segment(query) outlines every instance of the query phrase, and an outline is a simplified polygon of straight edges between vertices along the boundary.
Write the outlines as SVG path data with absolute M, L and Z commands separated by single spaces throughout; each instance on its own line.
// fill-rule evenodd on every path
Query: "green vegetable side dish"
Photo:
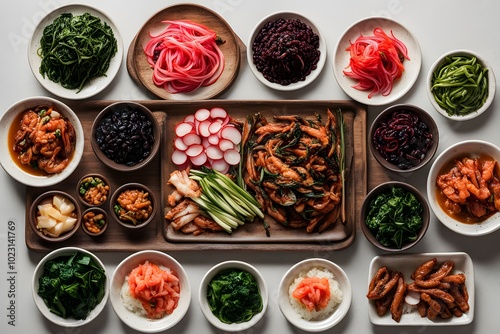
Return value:
M 37 293 L 44 301 L 51 312 L 65 318 L 86 319 L 89 314 L 101 301 L 105 295 L 106 277 L 105 271 L 89 256 L 80 252 L 75 252 L 73 255 L 61 256 L 45 262 L 43 273 L 38 282 L 39 284 Z
M 449 116 L 464 116 L 476 111 L 483 106 L 488 97 L 488 69 L 478 63 L 476 57 L 460 56 L 447 56 L 439 67 L 434 71 L 431 82 L 431 91 L 437 104 L 446 111 Z
M 380 243 L 386 247 L 401 248 L 406 243 L 416 240 L 418 231 L 422 227 L 423 223 L 421 214 L 423 210 L 422 205 L 413 193 L 403 188 L 395 186 L 381 193 L 373 199 L 369 204 L 369 208 L 365 223 Z
M 222 322 L 227 324 L 247 322 L 255 315 L 262 311 L 263 307 L 263 303 L 258 284 L 254 277 L 246 271 L 238 269 L 225 269 L 218 273 L 210 282 L 207 288 L 207 298 L 209 306 L 213 314 Z
M 77 89 L 79 93 L 91 79 L 106 75 L 111 60 L 117 52 L 117 41 L 110 26 L 99 18 L 87 13 L 76 16 L 70 13 L 63 13 L 44 29 L 38 50 L 38 54 L 42 59 L 39 71 L 43 77 L 47 76 L 52 81 L 60 84 L 67 89 Z
M 106 185 L 104 181 L 101 178 L 97 177 L 90 177 L 83 179 L 80 185 L 79 190 L 80 195 L 85 195 L 85 194 L 89 189 L 99 186 L 97 185 L 101 185 L 105 186 Z

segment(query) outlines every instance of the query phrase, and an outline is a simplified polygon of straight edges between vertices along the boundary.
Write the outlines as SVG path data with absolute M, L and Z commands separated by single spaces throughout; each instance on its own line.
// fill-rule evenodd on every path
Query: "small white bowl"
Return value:
M 294 326 L 304 331 L 311 332 L 316 332 L 325 331 L 337 325 L 345 316 L 349 310 L 352 298 L 352 291 L 350 282 L 348 276 L 339 266 L 332 262 L 321 258 L 312 258 L 301 261 L 293 266 L 286 272 L 281 281 L 279 287 L 279 306 L 282 313 L 289 322 Z M 334 279 L 339 283 L 339 287 L 342 292 L 342 301 L 335 308 L 332 314 L 323 320 L 305 320 L 295 311 L 290 302 L 289 297 L 289 289 L 291 285 L 300 273 L 316 268 L 324 268 L 328 270 L 334 275 Z
M 281 12 L 276 12 L 265 17 L 255 26 L 250 35 L 247 45 L 247 61 L 250 68 L 255 77 L 262 83 L 268 87 L 282 91 L 291 91 L 303 88 L 311 83 L 318 77 L 322 70 L 326 61 L 327 53 L 326 41 L 315 23 L 297 12 L 285 11 Z M 288 19 L 298 19 L 303 23 L 307 24 L 319 38 L 319 45 L 320 57 L 316 68 L 306 77 L 304 81 L 300 81 L 287 85 L 283 85 L 271 82 L 265 78 L 262 73 L 254 66 L 252 46 L 257 35 L 267 22 L 278 20 L 279 18 Z
M 147 333 L 155 333 L 165 331 L 173 327 L 182 320 L 189 308 L 191 299 L 191 290 L 189 280 L 187 274 L 181 264 L 172 257 L 165 253 L 153 250 L 145 250 L 134 253 L 120 262 L 113 273 L 110 283 L 110 300 L 115 313 L 129 327 L 140 332 Z M 169 268 L 177 273 L 180 284 L 180 297 L 178 305 L 171 315 L 167 315 L 160 319 L 149 319 L 136 314 L 127 309 L 123 303 L 121 295 L 121 290 L 126 278 L 132 270 L 146 261 L 150 261 L 152 263 Z
M 449 119 L 457 121 L 464 121 L 472 119 L 484 113 L 490 106 L 494 99 L 496 88 L 496 81 L 493 69 L 483 57 L 475 52 L 468 50 L 454 50 L 446 53 L 439 57 L 433 64 L 429 70 L 426 83 L 427 87 L 427 94 L 430 101 L 433 106 L 440 114 Z M 442 65 L 446 57 L 454 55 L 459 56 L 476 57 L 479 64 L 480 64 L 488 70 L 488 97 L 484 104 L 476 111 L 471 112 L 465 115 L 449 115 L 436 101 L 431 91 L 433 75 L 437 68 Z
M 44 265 L 47 261 L 52 260 L 61 256 L 67 256 L 72 255 L 78 252 L 88 255 L 103 269 L 105 270 L 105 266 L 97 256 L 90 252 L 84 249 L 76 247 L 64 247 L 55 250 L 47 254 L 37 265 L 34 271 L 32 282 L 32 294 L 35 304 L 46 319 L 55 324 L 65 328 L 82 326 L 91 322 L 99 315 L 106 305 L 109 295 L 108 275 L 106 274 L 105 294 L 100 302 L 90 313 L 85 320 L 79 320 L 72 318 L 65 319 L 51 312 L 37 292 L 39 278 L 43 275 L 44 269 Z
M 10 106 L 3 114 L 0 119 L 0 163 L 5 171 L 12 177 L 22 184 L 33 187 L 44 187 L 54 185 L 64 180 L 73 173 L 79 164 L 83 154 L 84 148 L 84 130 L 78 117 L 72 109 L 65 104 L 53 98 L 41 96 L 36 97 L 30 97 L 19 101 Z M 64 170 L 58 173 L 46 176 L 39 176 L 25 172 L 12 160 L 16 159 L 12 154 L 12 149 L 9 145 L 10 128 L 19 115 L 25 111 L 40 106 L 52 106 L 72 123 L 76 133 L 76 141 L 75 152 L 68 165 Z
M 219 329 L 226 332 L 240 332 L 248 330 L 259 322 L 265 313 L 268 305 L 268 290 L 264 278 L 256 268 L 247 263 L 239 261 L 225 261 L 213 266 L 204 276 L 200 284 L 198 298 L 200 307 L 207 320 L 214 326 Z M 246 271 L 252 275 L 257 281 L 262 299 L 263 306 L 261 312 L 255 315 L 247 322 L 227 324 L 220 321 L 211 311 L 207 299 L 207 287 L 211 280 L 221 271 L 227 269 L 237 269 Z
M 500 228 L 500 212 L 497 212 L 487 219 L 479 223 L 471 224 L 461 222 L 455 219 L 442 209 L 438 202 L 438 189 L 436 185 L 436 181 L 443 168 L 450 165 L 455 159 L 467 156 L 476 157 L 483 155 L 487 155 L 500 163 L 500 148 L 493 144 L 485 141 L 477 140 L 468 140 L 454 144 L 442 152 L 435 160 L 430 169 L 427 180 L 427 196 L 430 207 L 440 222 L 454 232 L 467 236 L 482 236 L 494 232 Z

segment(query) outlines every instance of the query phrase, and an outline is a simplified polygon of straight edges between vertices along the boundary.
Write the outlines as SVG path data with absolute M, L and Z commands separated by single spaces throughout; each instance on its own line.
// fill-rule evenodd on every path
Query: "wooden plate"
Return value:
M 195 100 L 210 99 L 218 96 L 224 93 L 233 83 L 239 71 L 241 60 L 241 48 L 245 49 L 243 44 L 225 20 L 216 13 L 202 6 L 189 4 L 182 4 L 169 7 L 162 10 L 153 15 L 143 26 L 133 40 L 130 45 L 127 56 L 127 69 L 129 74 L 136 83 L 141 85 L 158 98 L 169 100 Z M 156 34 L 162 31 L 167 26 L 161 22 L 165 20 L 187 20 L 201 24 L 215 31 L 226 43 L 219 46 L 225 58 L 225 64 L 224 71 L 216 82 L 209 86 L 201 87 L 190 93 L 185 93 L 171 94 L 161 87 L 157 87 L 152 80 L 152 75 L 153 71 L 148 63 L 143 47 L 149 40 L 150 33 Z

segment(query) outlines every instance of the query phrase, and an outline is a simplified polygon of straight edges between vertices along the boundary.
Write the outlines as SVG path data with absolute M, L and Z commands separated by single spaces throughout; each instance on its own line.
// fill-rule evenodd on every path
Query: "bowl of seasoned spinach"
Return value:
M 66 328 L 83 326 L 96 318 L 104 308 L 107 302 L 109 294 L 108 278 L 103 264 L 97 256 L 86 250 L 76 247 L 63 247 L 55 250 L 46 255 L 38 264 L 35 269 L 32 280 L 32 294 L 39 311 L 50 321 L 55 324 Z
M 268 301 L 268 290 L 264 279 L 257 269 L 251 265 L 247 263 L 239 261 L 225 261 L 214 266 L 206 273 L 201 282 L 199 290 L 199 304 L 202 311 L 206 318 L 212 325 L 221 330 L 227 332 L 238 332 L 245 331 L 256 325 L 266 312 Z
M 426 233 L 430 219 L 430 211 L 428 203 L 426 199 L 416 188 L 409 184 L 397 181 L 389 181 L 379 185 L 371 190 L 364 199 L 361 209 L 361 228 L 367 240 L 380 249 L 392 252 L 404 251 L 412 247 L 418 243 Z

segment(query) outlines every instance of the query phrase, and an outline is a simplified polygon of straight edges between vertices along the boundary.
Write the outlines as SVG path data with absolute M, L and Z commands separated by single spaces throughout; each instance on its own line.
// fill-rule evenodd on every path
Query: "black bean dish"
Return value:
M 129 166 L 133 166 L 147 158 L 151 151 L 155 140 L 154 128 L 153 123 L 145 114 L 132 106 L 121 106 L 116 108 L 108 115 L 102 118 L 96 129 L 96 140 L 103 153 L 110 159 L 117 163 Z
M 253 61 L 256 67 L 268 81 L 286 86 L 299 81 L 303 81 L 311 72 L 317 68 L 317 64 L 320 58 L 319 43 L 319 36 L 306 24 L 297 19 L 285 19 L 281 18 L 274 21 L 267 22 L 257 35 L 252 45 L 253 57 Z

